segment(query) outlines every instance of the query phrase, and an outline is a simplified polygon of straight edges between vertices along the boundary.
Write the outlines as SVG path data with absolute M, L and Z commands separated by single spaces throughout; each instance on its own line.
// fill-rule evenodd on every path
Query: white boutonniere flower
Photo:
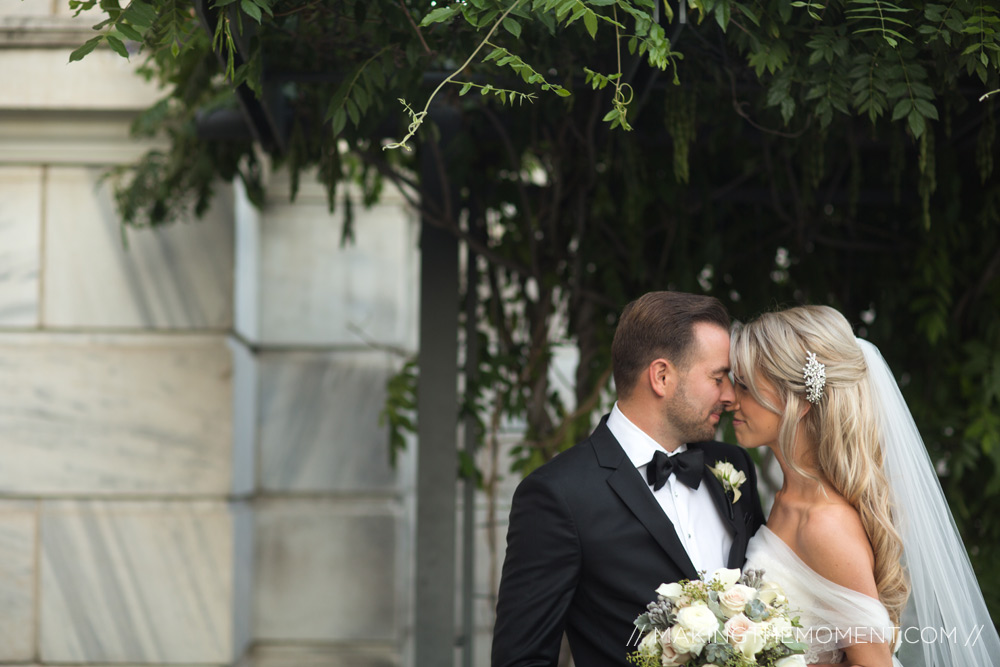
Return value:
M 733 493 L 733 498 L 732 503 L 735 504 L 741 496 L 740 486 L 746 481 L 746 475 L 741 471 L 737 470 L 733 464 L 727 461 L 720 461 L 713 467 L 709 468 L 717 479 L 721 482 L 725 490 Z

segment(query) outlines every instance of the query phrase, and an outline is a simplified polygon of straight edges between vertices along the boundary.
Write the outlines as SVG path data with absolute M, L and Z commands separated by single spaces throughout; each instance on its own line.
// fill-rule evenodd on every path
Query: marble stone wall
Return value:
M 109 165 L 132 161 L 157 142 L 129 139 L 127 126 L 162 93 L 132 73 L 136 64 L 99 49 L 80 63 L 67 64 L 69 50 L 91 36 L 91 18 L 74 19 L 64 0 L 0 0 L 0 258 L 0 663 L 23 666 L 362 667 L 408 665 L 412 627 L 412 450 L 389 466 L 387 429 L 378 423 L 387 380 L 417 348 L 417 222 L 391 192 L 371 210 L 356 206 L 355 243 L 341 244 L 343 217 L 328 212 L 323 187 L 305 180 L 294 204 L 282 173 L 271 175 L 264 209 L 253 209 L 240 189 L 221 186 L 208 216 L 153 230 L 123 229 L 102 174 Z
M 134 114 L 154 102 L 159 91 L 133 73 L 136 64 L 99 50 L 83 63 L 67 64 L 69 50 L 92 34 L 90 18 L 75 19 L 62 0 L 0 0 L 0 239 L 0 663 L 24 665 L 233 665 L 245 660 L 251 645 L 254 538 L 252 452 L 236 435 L 233 338 L 234 192 L 224 186 L 205 221 L 188 220 L 157 231 L 123 230 L 102 173 L 111 164 L 134 159 L 153 143 L 131 141 L 127 131 Z

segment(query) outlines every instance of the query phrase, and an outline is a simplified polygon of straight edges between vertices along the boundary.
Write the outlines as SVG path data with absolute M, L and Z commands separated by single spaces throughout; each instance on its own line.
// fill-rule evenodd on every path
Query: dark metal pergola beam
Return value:
M 420 334 L 418 358 L 419 372 L 417 397 L 418 435 L 416 475 L 416 494 L 414 664 L 420 667 L 449 667 L 454 664 L 455 642 L 457 436 L 458 428 L 458 343 L 459 245 L 454 235 L 430 223 L 424 218 L 421 225 Z M 440 130 L 439 141 L 429 140 L 420 147 L 421 199 L 425 202 L 434 202 L 448 215 L 457 216 L 457 199 L 444 178 L 443 161 L 448 145 L 455 134 L 460 120 L 459 111 L 434 104 L 429 114 Z

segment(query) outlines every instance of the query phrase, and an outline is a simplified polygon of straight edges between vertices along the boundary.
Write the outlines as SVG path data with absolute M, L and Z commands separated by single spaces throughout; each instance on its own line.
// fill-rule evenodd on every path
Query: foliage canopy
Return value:
M 119 173 L 118 203 L 130 225 L 162 224 L 206 206 L 216 179 L 241 178 L 259 202 L 262 152 L 294 177 L 312 169 L 327 186 L 332 210 L 338 183 L 354 179 L 371 202 L 386 182 L 400 187 L 430 222 L 455 232 L 477 252 L 483 287 L 479 299 L 480 375 L 467 406 L 481 417 L 489 443 L 502 417 L 522 419 L 529 428 L 513 467 L 528 471 L 587 432 L 608 383 L 610 341 L 617 313 L 628 300 L 649 289 L 666 288 L 715 294 L 741 319 L 776 306 L 812 301 L 836 306 L 879 346 L 897 373 L 941 476 L 994 614 L 1000 613 L 1000 512 L 1000 181 L 996 169 L 996 89 L 1000 87 L 1000 12 L 993 2 L 967 0 L 897 4 L 881 0 L 686 0 L 470 0 L 448 4 L 422 0 L 134 0 L 126 6 L 103 0 L 101 33 L 72 54 L 75 60 L 102 43 L 125 56 L 141 46 L 144 72 L 166 86 L 165 98 L 135 121 L 137 135 L 166 134 L 170 147 Z M 225 139 L 204 134 L 213 119 L 225 118 L 249 100 L 264 111 L 256 135 Z M 419 153 L 431 151 L 457 206 L 415 198 Z M 559 344 L 576 348 L 575 410 L 564 405 L 551 383 L 552 351 Z M 405 427 L 412 368 L 394 386 L 393 424 Z M 70 6 L 92 10 L 97 0 L 70 0 Z M 414 145 L 418 151 L 383 150 L 392 143 Z

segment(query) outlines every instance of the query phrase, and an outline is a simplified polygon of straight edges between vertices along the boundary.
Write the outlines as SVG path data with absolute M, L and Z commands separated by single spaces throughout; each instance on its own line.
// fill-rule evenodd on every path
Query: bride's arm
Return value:
M 843 648 L 845 656 L 845 662 L 850 663 L 859 667 L 892 667 L 892 658 L 891 645 L 886 643 L 860 643 Z

